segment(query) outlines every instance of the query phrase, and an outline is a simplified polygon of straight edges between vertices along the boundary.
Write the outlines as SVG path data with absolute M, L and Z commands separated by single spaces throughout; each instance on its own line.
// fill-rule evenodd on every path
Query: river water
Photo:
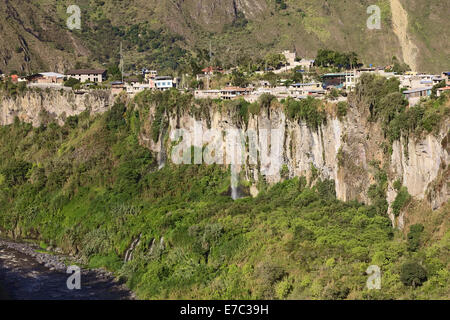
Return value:
M 71 290 L 67 288 L 67 280 L 72 275 L 66 273 L 66 266 L 64 262 L 64 258 L 60 256 L 37 252 L 37 248 L 30 244 L 10 242 L 0 239 L 0 299 L 27 300 L 123 300 L 134 299 L 134 294 L 123 285 L 116 281 L 116 279 L 108 272 L 100 270 L 81 270 L 81 288 Z

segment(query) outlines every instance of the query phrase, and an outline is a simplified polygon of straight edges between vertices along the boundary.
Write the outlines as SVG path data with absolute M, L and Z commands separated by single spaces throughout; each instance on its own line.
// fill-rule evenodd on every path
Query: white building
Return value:
M 150 84 L 148 83 L 144 83 L 132 82 L 134 83 L 126 84 L 125 88 L 127 93 L 132 95 L 136 94 L 145 90 L 149 90 L 150 88 Z
M 291 52 L 288 50 L 286 50 L 282 52 L 282 53 L 285 57 L 288 64 L 290 65 L 294 65 L 295 63 L 296 58 L 296 54 L 295 52 Z
M 176 86 L 173 78 L 169 76 L 159 76 L 152 79 L 150 81 L 150 87 L 163 91 L 168 90 L 172 88 L 175 88 Z
M 101 83 L 106 80 L 106 70 L 102 69 L 79 69 L 77 70 L 71 70 L 66 73 L 66 77 L 74 78 L 78 80 L 83 83 L 88 81 L 96 83 Z
M 311 69 L 314 65 L 315 60 L 311 59 L 301 59 L 298 63 L 297 61 L 298 67 L 299 65 L 302 69 L 307 71 Z

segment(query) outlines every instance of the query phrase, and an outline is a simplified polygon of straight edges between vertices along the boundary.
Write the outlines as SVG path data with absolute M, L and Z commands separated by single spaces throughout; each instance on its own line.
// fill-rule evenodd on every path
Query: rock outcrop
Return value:
M 41 91 L 30 90 L 21 95 L 15 97 L 3 96 L 0 95 L 0 125 L 5 125 L 12 124 L 17 116 L 23 122 L 31 123 L 36 127 L 40 125 L 43 121 L 56 120 L 59 124 L 63 124 L 66 118 L 70 116 L 77 115 L 88 110 L 93 113 L 101 113 L 107 111 L 113 102 L 113 97 L 108 90 L 99 90 L 84 94 L 76 94 L 71 91 L 57 91 L 53 90 Z
M 225 149 L 227 145 L 225 131 L 240 128 L 248 138 L 251 131 L 256 133 L 258 161 L 252 164 L 249 143 L 247 139 L 241 170 L 241 179 L 251 181 L 250 194 L 257 194 L 257 184 L 261 178 L 270 183 L 276 183 L 282 179 L 281 170 L 286 167 L 288 177 L 305 176 L 310 183 L 317 178 L 334 180 L 337 197 L 343 201 L 356 200 L 366 203 L 371 203 L 368 193 L 369 187 L 376 182 L 375 176 L 378 168 L 385 170 L 388 181 L 386 196 L 389 205 L 394 201 L 397 193 L 393 186 L 395 181 L 400 181 L 414 198 L 428 202 L 434 210 L 438 208 L 449 200 L 448 185 L 450 174 L 448 167 L 449 159 L 448 133 L 450 126 L 447 122 L 440 129 L 439 134 L 429 134 L 418 137 L 410 136 L 405 144 L 405 138 L 392 144 L 392 153 L 383 152 L 383 145 L 386 141 L 379 123 L 370 121 L 368 113 L 365 109 L 354 105 L 343 120 L 329 113 L 326 120 L 317 128 L 309 127 L 305 121 L 295 121 L 288 119 L 281 107 L 272 107 L 267 110 L 262 110 L 259 115 L 251 115 L 247 125 L 237 121 L 234 112 L 211 108 L 208 115 L 200 118 L 188 113 L 166 115 L 168 124 L 166 130 L 161 131 L 158 141 L 153 141 L 150 134 L 150 127 L 155 110 L 151 106 L 149 118 L 141 133 L 141 142 L 156 153 L 160 159 L 171 158 L 174 143 L 173 139 L 175 130 L 183 129 L 191 133 L 192 145 L 201 148 L 211 144 L 211 137 L 200 139 L 193 138 L 195 129 L 204 133 L 210 130 L 216 130 L 214 136 L 222 136 L 221 141 Z M 270 129 L 279 130 L 281 149 L 280 162 L 274 174 L 266 174 L 262 164 L 261 155 L 264 151 L 261 146 L 263 131 L 269 132 L 268 145 L 274 144 Z M 396 217 L 388 210 L 394 225 L 403 227 L 403 216 Z M 222 158 L 227 159 L 227 149 Z
M 230 151 L 226 150 L 227 142 L 226 131 L 241 130 L 245 137 L 242 158 L 238 165 L 239 179 L 249 181 L 249 194 L 256 195 L 258 191 L 258 183 L 262 180 L 268 183 L 275 183 L 286 177 L 304 176 L 311 184 L 320 179 L 334 180 L 337 197 L 343 201 L 356 200 L 366 203 L 371 203 L 368 193 L 369 187 L 376 182 L 375 176 L 377 168 L 385 170 L 388 181 L 386 196 L 389 205 L 395 200 L 397 192 L 393 186 L 395 181 L 399 181 L 415 199 L 426 201 L 434 210 L 440 207 L 449 200 L 448 182 L 450 177 L 449 162 L 449 134 L 450 124 L 445 120 L 438 134 L 423 135 L 419 137 L 409 136 L 393 143 L 391 153 L 385 151 L 386 141 L 379 122 L 369 121 L 368 110 L 352 101 L 347 114 L 342 120 L 329 111 L 325 120 L 317 127 L 312 127 L 305 122 L 289 119 L 278 102 L 268 108 L 264 108 L 256 115 L 250 113 L 248 121 L 243 121 L 238 115 L 236 110 L 220 108 L 213 103 L 201 112 L 196 112 L 194 105 L 190 111 L 164 114 L 158 141 L 152 140 L 152 123 L 156 113 L 156 105 L 149 106 L 141 125 L 140 142 L 157 154 L 161 167 L 172 158 L 176 130 L 183 129 L 193 135 L 195 129 L 201 132 L 200 139 L 192 138 L 192 144 L 201 149 L 206 146 L 211 146 L 214 139 L 221 142 L 225 149 L 221 156 L 224 164 L 229 164 Z M 77 95 L 71 92 L 29 92 L 17 98 L 2 97 L 0 107 L 0 125 L 12 124 L 15 117 L 39 127 L 42 122 L 43 113 L 49 115 L 60 123 L 64 123 L 65 118 L 89 110 L 93 113 L 105 112 L 113 102 L 112 96 L 106 91 L 96 91 L 83 95 Z M 403 216 L 395 217 L 389 208 L 389 213 L 394 225 L 402 227 Z M 252 132 L 255 136 L 256 152 L 252 153 L 250 139 Z M 205 158 L 200 155 L 199 163 L 206 163 Z M 213 129 L 213 134 L 204 134 Z M 278 144 L 280 150 L 274 150 Z

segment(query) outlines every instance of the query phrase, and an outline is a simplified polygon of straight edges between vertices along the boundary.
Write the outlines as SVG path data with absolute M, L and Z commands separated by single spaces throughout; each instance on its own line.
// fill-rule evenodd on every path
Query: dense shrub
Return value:
M 333 180 L 321 180 L 319 170 L 314 167 L 314 185 L 304 177 L 290 179 L 284 169 L 284 181 L 270 186 L 260 179 L 258 197 L 248 197 L 234 201 L 230 197 L 230 173 L 228 168 L 216 165 L 174 165 L 169 163 L 163 168 L 159 168 L 154 156 L 139 140 L 144 131 L 139 128 L 152 128 L 148 109 L 160 103 L 170 113 L 194 112 L 189 99 L 175 92 L 155 93 L 143 92 L 129 105 L 115 104 L 110 112 L 99 115 L 83 114 L 61 127 L 55 124 L 34 128 L 17 120 L 13 125 L 0 127 L 0 229 L 13 231 L 19 236 L 34 239 L 44 245 L 61 246 L 66 252 L 79 253 L 90 267 L 105 267 L 117 273 L 141 298 L 158 299 L 257 299 L 268 298 L 297 299 L 337 299 L 373 297 L 365 288 L 366 278 L 364 272 L 370 264 L 380 265 L 383 273 L 382 299 L 411 298 L 415 294 L 425 298 L 442 297 L 448 290 L 448 276 L 445 250 L 449 237 L 444 237 L 432 247 L 422 233 L 415 255 L 423 258 L 431 280 L 413 292 L 403 285 L 399 275 L 404 257 L 409 255 L 407 244 L 399 234 L 393 232 L 390 221 L 385 214 L 387 175 L 378 165 L 374 165 L 376 182 L 373 188 L 377 207 L 364 205 L 355 201 L 345 203 L 336 199 Z M 140 239 L 130 262 L 124 262 L 125 254 L 135 239 Z M 406 282 L 418 284 L 423 277 L 417 274 Z M 242 117 L 241 108 L 236 115 Z
M 400 279 L 405 286 L 409 286 L 416 287 L 422 285 L 427 279 L 427 273 L 425 269 L 418 263 L 414 261 L 410 261 L 403 264 L 401 268 Z
M 424 226 L 421 224 L 415 224 L 410 226 L 410 230 L 408 233 L 407 238 L 408 250 L 413 252 L 417 251 L 420 246 L 421 237 L 424 229 Z
M 285 103 L 286 107 L 286 113 L 289 118 L 293 120 L 302 120 L 306 122 L 308 126 L 312 128 L 317 129 L 322 123 L 326 121 L 326 117 L 321 101 L 311 97 L 298 101 L 293 99 L 288 98 Z
M 402 186 L 398 192 L 394 201 L 392 204 L 392 207 L 394 215 L 397 216 L 399 215 L 401 210 L 405 207 L 406 204 L 410 201 L 411 197 L 406 187 Z
M 342 101 L 337 103 L 337 114 L 339 118 L 342 118 L 346 116 L 348 111 L 349 106 L 347 102 Z

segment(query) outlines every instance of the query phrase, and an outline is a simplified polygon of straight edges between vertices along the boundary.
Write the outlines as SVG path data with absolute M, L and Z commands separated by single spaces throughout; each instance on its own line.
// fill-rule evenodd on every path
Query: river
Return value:
M 7 240 L 0 239 L 0 299 L 25 300 L 123 300 L 134 299 L 134 294 L 114 278 L 112 274 L 106 271 L 97 269 L 95 270 L 81 269 L 81 273 L 80 278 L 81 288 L 70 290 L 67 286 L 67 280 L 72 275 L 66 273 L 67 267 L 65 263 L 65 257 L 41 252 L 37 252 L 39 248 L 31 244 L 11 242 Z

